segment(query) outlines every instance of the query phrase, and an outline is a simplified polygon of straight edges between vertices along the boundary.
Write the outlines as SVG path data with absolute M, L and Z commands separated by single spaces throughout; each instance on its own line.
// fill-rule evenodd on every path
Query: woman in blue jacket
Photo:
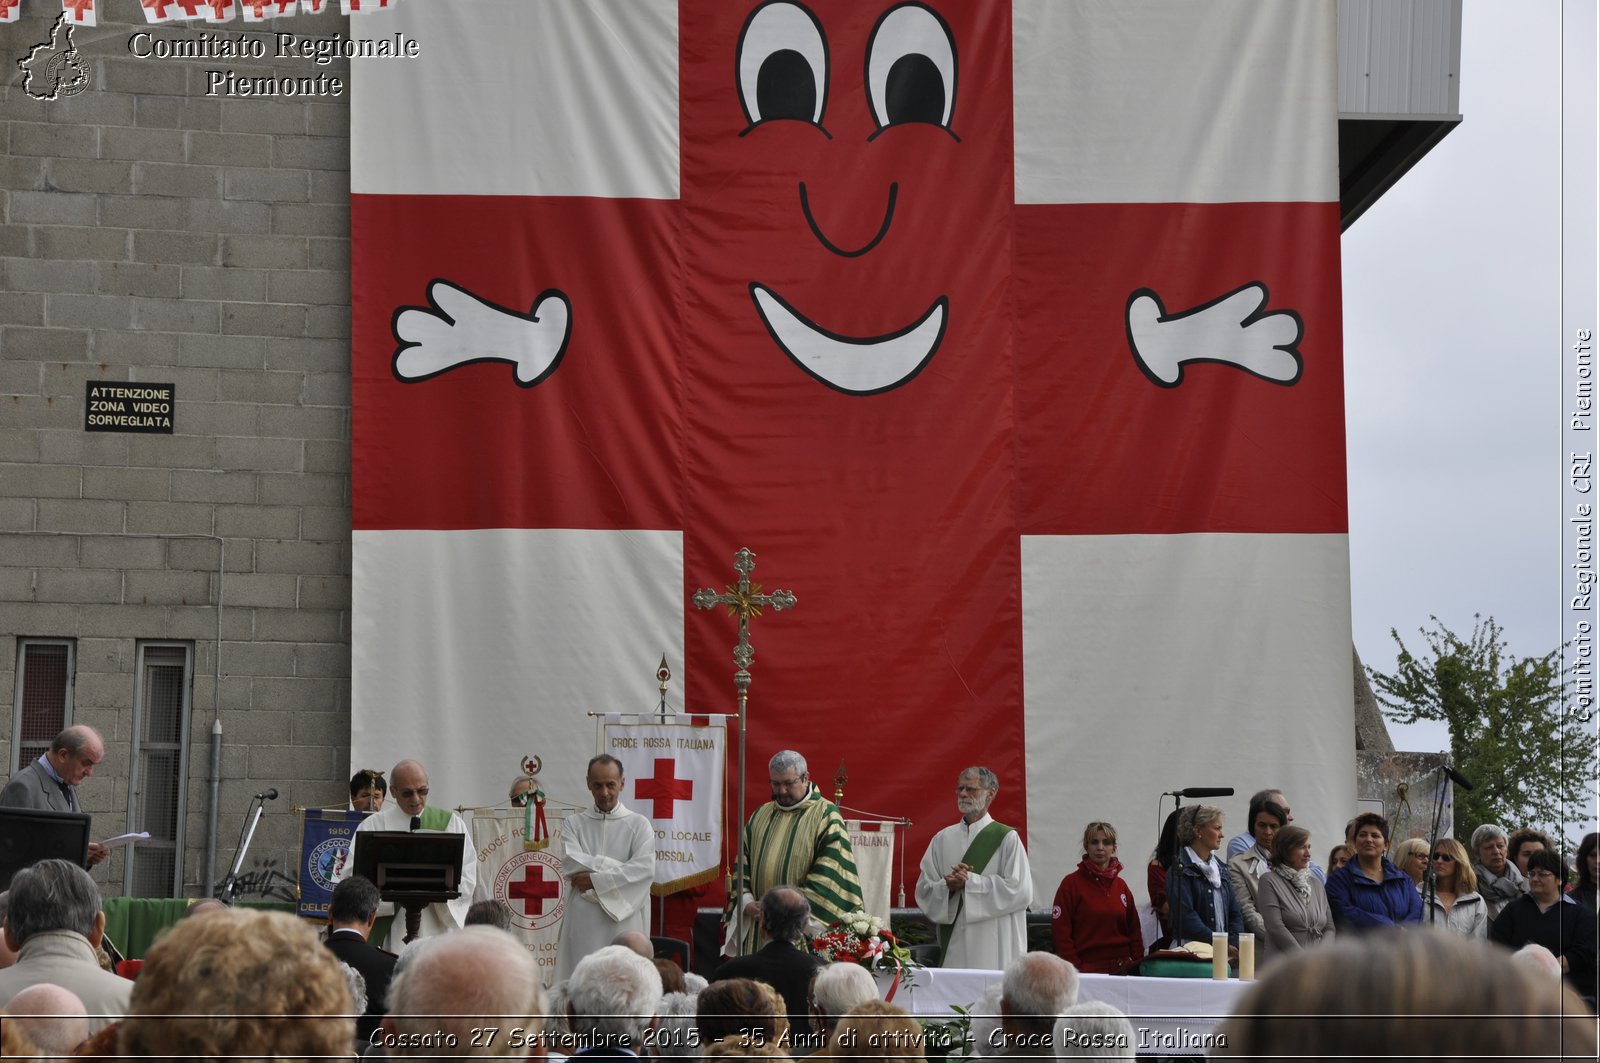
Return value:
M 1225 843 L 1222 809 L 1213 806 L 1199 805 L 1183 808 L 1179 824 L 1179 841 L 1183 845 L 1181 870 L 1177 876 L 1178 889 L 1168 888 L 1169 906 L 1177 923 L 1176 942 L 1180 944 L 1198 940 L 1210 943 L 1213 933 L 1225 930 L 1228 934 L 1230 947 L 1236 947 L 1243 920 L 1226 868 L 1215 854 Z
M 1423 913 L 1421 898 L 1411 878 L 1385 857 L 1389 835 L 1389 826 L 1383 817 L 1375 813 L 1364 813 L 1356 818 L 1354 845 L 1357 856 L 1344 866 L 1329 874 L 1326 890 L 1335 925 L 1341 934 L 1352 931 L 1359 932 L 1376 928 L 1420 923 Z

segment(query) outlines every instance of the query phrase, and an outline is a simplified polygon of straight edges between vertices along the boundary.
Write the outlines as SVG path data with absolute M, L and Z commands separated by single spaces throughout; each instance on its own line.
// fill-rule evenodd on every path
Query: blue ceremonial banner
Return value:
M 336 871 L 349 856 L 354 830 L 366 815 L 360 812 L 339 810 L 308 809 L 304 812 L 299 873 L 299 899 L 296 912 L 301 917 L 325 919 L 327 915 Z

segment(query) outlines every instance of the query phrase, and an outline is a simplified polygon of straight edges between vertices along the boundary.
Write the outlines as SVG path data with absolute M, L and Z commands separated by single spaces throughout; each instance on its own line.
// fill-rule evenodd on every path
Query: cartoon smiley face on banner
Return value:
M 358 531 L 537 529 L 680 533 L 683 594 L 723 577 L 740 545 L 781 566 L 760 575 L 801 595 L 800 608 L 770 623 L 785 652 L 761 657 L 755 671 L 775 710 L 751 719 L 752 749 L 894 749 L 915 733 L 919 760 L 955 768 L 984 762 L 1009 779 L 1007 819 L 1025 826 L 1025 719 L 1059 706 L 1023 702 L 1041 668 L 1062 671 L 1040 689 L 1072 689 L 1084 671 L 1054 652 L 1024 675 L 1024 539 L 1344 531 L 1337 243 L 1331 64 L 1316 50 L 1331 16 L 1237 5 L 1203 18 L 1186 4 L 1104 5 L 977 0 L 894 3 L 684 0 L 675 9 L 623 6 L 667 41 L 634 38 L 586 4 L 495 7 L 518 43 L 496 70 L 529 63 L 550 74 L 534 97 L 482 80 L 492 136 L 519 161 L 504 173 L 487 150 L 438 179 L 367 192 L 388 179 L 380 162 L 355 166 L 355 523 Z M 726 703 L 729 630 L 683 619 L 680 603 L 654 621 L 683 629 L 687 705 Z M 874 772 L 871 795 L 934 825 L 946 811 L 917 772 Z M 356 112 L 405 120 L 430 108 L 430 94 L 393 79 Z M 1244 48 L 1187 85 L 1172 67 L 1203 36 L 1211 55 Z M 458 14 L 399 9 L 436 49 Z M 1034 584 L 1040 624 L 1072 612 L 1059 586 Z M 1329 85 L 1328 98 L 1283 87 L 1295 70 Z M 572 636 L 589 648 L 615 630 L 607 620 Z M 1322 154 L 1303 166 L 1293 151 L 1297 131 Z M 512 594 L 508 625 L 543 603 Z M 463 82 L 475 75 L 466 59 L 439 70 Z M 1159 586 L 1129 587 L 1129 602 L 1161 597 Z M 638 604 L 617 595 L 616 625 Z M 1243 118 L 1212 112 L 1252 100 Z

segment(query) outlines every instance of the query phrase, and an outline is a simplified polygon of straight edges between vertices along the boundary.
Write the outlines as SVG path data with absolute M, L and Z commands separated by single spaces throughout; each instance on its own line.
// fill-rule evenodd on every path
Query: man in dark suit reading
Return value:
M 375 923 L 381 899 L 377 886 L 363 876 L 353 876 L 337 884 L 333 892 L 329 910 L 329 935 L 325 943 L 338 959 L 360 973 L 365 981 L 367 996 L 365 1013 L 357 1024 L 357 1037 L 362 1044 L 366 1043 L 386 1012 L 389 986 L 397 960 L 395 955 L 370 944 L 368 939 Z
M 0 807 L 7 807 L 78 813 L 83 811 L 77 795 L 77 786 L 92 775 L 95 768 L 105 756 L 104 742 L 98 732 L 85 725 L 73 725 L 59 733 L 44 754 L 21 768 L 0 790 Z M 90 842 L 87 862 L 92 865 L 104 861 L 110 852 L 100 843 Z

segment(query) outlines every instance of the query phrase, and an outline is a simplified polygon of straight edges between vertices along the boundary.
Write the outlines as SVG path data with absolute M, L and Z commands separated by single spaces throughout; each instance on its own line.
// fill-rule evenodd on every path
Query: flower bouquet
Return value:
M 872 971 L 893 970 L 896 975 L 884 999 L 892 1000 L 898 987 L 902 971 L 920 966 L 912 957 L 908 948 L 893 934 L 886 929 L 879 918 L 861 911 L 853 911 L 827 926 L 822 933 L 811 939 L 810 946 L 812 953 L 828 961 L 857 963 Z

